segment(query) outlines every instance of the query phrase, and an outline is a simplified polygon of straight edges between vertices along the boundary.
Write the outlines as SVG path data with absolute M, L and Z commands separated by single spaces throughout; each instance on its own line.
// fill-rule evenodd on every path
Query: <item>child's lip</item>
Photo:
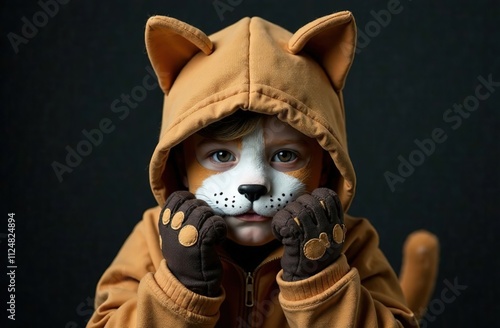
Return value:
M 253 212 L 248 212 L 244 214 L 236 216 L 236 218 L 243 221 L 252 222 L 262 222 L 271 219 L 271 217 L 262 216 L 252 211 Z

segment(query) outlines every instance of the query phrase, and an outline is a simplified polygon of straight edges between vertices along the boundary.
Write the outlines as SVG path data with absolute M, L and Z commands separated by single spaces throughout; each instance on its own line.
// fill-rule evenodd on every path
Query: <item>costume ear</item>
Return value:
M 343 11 L 317 19 L 300 28 L 290 39 L 288 45 L 289 50 L 294 54 L 298 54 L 302 50 L 313 56 L 324 69 L 329 76 L 336 90 L 339 91 L 343 89 L 347 74 L 353 60 L 356 46 L 356 28 L 354 18 L 351 13 L 347 11 Z
M 146 48 L 151 62 L 159 80 L 159 83 L 164 93 L 167 94 L 179 72 L 188 61 L 200 50 L 208 56 L 213 50 L 213 44 L 206 34 L 200 30 L 188 24 L 170 17 L 160 16 L 153 16 L 148 19 L 145 32 Z

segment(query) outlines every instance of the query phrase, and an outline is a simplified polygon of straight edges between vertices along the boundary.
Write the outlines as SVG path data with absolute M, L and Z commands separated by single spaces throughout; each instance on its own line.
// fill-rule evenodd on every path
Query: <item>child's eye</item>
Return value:
M 280 150 L 272 157 L 272 161 L 275 162 L 289 162 L 293 161 L 298 158 L 297 154 L 295 152 L 287 150 Z
M 211 159 L 215 161 L 216 162 L 224 163 L 234 161 L 237 159 L 235 157 L 231 152 L 223 150 L 219 150 L 211 154 Z

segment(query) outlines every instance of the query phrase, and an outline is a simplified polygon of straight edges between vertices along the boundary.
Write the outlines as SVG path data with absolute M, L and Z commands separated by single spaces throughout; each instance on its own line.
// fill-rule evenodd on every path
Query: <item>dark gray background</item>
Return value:
M 277 1 L 221 0 L 232 8 L 219 16 L 212 1 L 67 1 L 44 23 L 38 1 L 2 1 L 0 18 L 1 30 L 2 185 L 3 195 L 0 234 L 2 263 L 6 263 L 7 212 L 16 212 L 16 319 L 17 326 L 83 327 L 90 316 L 96 283 L 145 209 L 156 204 L 149 189 L 147 168 L 159 130 L 162 96 L 159 89 L 153 90 L 124 118 L 112 111 L 112 103 L 141 84 L 148 64 L 143 37 L 145 21 L 153 14 L 169 15 L 185 21 L 210 34 L 245 16 L 261 16 L 293 31 L 315 18 L 344 9 L 354 12 L 360 30 L 371 38 L 362 40 L 345 89 L 345 97 L 350 151 L 358 176 L 358 191 L 350 213 L 369 217 L 380 233 L 382 248 L 398 272 L 401 261 L 401 248 L 406 235 L 416 229 L 425 228 L 440 236 L 442 250 L 440 268 L 435 295 L 434 322 L 427 322 L 428 327 L 497 327 L 499 263 L 498 259 L 499 147 L 498 143 L 500 87 L 496 87 L 455 130 L 443 118 L 444 112 L 474 95 L 479 76 L 500 81 L 499 39 L 500 5 L 495 1 L 462 1 L 400 0 L 398 13 L 391 16 L 390 22 L 378 23 L 373 14 L 387 9 L 392 0 L 373 1 L 355 4 L 345 1 Z M 96 129 L 103 118 L 109 118 L 115 127 L 60 183 L 51 166 L 54 160 L 64 164 L 68 146 L 75 148 L 84 137 L 82 130 Z M 447 136 L 413 173 L 391 191 L 384 177 L 385 172 L 397 173 L 400 156 L 407 158 L 417 147 L 413 140 L 430 138 L 434 128 L 441 128 Z M 23 17 L 32 22 L 34 14 L 39 21 L 38 33 L 14 50 L 8 37 L 11 32 L 23 37 Z M 439 303 L 446 280 L 468 286 L 452 303 Z M 6 284 L 2 279 L 1 295 L 6 296 Z M 8 314 L 2 309 L 2 322 Z

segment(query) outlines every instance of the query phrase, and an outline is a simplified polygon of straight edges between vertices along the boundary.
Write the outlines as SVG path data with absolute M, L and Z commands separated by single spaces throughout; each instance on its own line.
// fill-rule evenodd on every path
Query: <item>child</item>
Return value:
M 350 217 L 346 213 L 354 194 L 355 174 L 347 153 L 342 89 L 354 55 L 356 34 L 354 21 L 350 12 L 340 12 L 311 22 L 293 34 L 260 18 L 246 18 L 209 37 L 199 30 L 175 19 L 158 16 L 149 19 L 146 29 L 147 50 L 165 96 L 162 131 L 150 164 L 150 179 L 153 192 L 160 206 L 146 212 L 97 286 L 96 310 L 87 327 L 386 327 L 417 326 L 415 315 L 408 308 L 396 276 L 378 246 L 378 236 L 367 220 Z

